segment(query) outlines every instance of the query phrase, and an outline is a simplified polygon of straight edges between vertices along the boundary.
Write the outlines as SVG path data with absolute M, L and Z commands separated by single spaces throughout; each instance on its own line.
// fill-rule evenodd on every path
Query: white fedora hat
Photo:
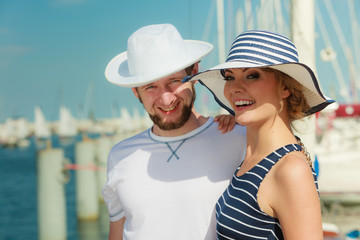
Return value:
M 115 56 L 108 64 L 105 71 L 105 75 L 108 81 L 114 84 L 126 87 L 135 87 L 147 84 L 177 72 L 197 62 L 206 55 L 213 49 L 213 45 L 207 42 L 192 40 L 184 40 L 174 26 L 170 24 L 158 24 L 156 25 L 149 25 L 141 28 L 131 35 L 128 40 L 127 51 Z
M 321 91 L 319 83 L 313 71 L 305 64 L 299 63 L 297 50 L 294 44 L 287 38 L 279 34 L 271 32 L 258 30 L 243 32 L 235 38 L 227 58 L 226 62 L 216 66 L 208 70 L 186 78 L 184 81 L 197 80 L 208 88 L 213 94 L 218 103 L 232 114 L 234 113 L 230 105 L 224 95 L 224 89 L 225 83 L 223 73 L 223 69 L 236 68 L 250 68 L 269 67 L 280 71 L 288 75 L 304 86 L 303 93 L 310 107 L 311 108 L 305 112 L 306 116 L 319 111 L 335 101 L 324 96 Z

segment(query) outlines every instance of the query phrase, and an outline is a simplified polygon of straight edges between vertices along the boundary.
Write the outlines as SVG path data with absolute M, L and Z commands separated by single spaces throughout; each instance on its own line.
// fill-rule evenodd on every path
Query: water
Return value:
M 0 230 L 0 240 L 34 240 L 38 239 L 37 213 L 36 176 L 36 154 L 39 149 L 34 139 L 31 139 L 31 145 L 26 148 L 0 148 Z M 105 204 L 100 203 L 100 218 L 96 221 L 81 222 L 77 221 L 76 212 L 75 182 L 74 171 L 70 171 L 70 181 L 65 185 L 67 220 L 67 232 L 68 240 L 90 240 L 107 239 L 109 221 Z M 54 148 L 62 147 L 64 150 L 65 157 L 74 163 L 74 143 L 82 139 L 78 135 L 74 140 L 66 145 L 62 145 L 58 138 L 55 135 L 52 139 L 52 144 Z M 94 138 L 98 136 L 91 136 Z
M 39 148 L 33 139 L 31 139 L 31 145 L 27 148 L 0 148 L 0 235 L 0 240 L 38 240 L 36 185 L 36 155 Z M 70 181 L 65 185 L 67 216 L 67 240 L 96 240 L 107 239 L 109 221 L 105 204 L 100 204 L 100 218 L 96 221 L 81 222 L 77 221 L 76 212 L 75 175 L 74 171 L 70 171 Z M 337 225 L 343 235 L 352 230 L 360 228 L 360 205 L 344 206 L 336 199 L 329 204 L 323 205 L 323 220 L 329 223 L 333 223 Z M 65 157 L 74 163 L 74 146 L 75 142 L 80 141 L 81 137 L 77 136 L 74 140 L 66 145 L 61 144 L 58 138 L 55 135 L 52 139 L 52 144 L 54 148 L 62 147 L 64 150 Z M 90 137 L 95 138 L 98 136 L 91 136 Z

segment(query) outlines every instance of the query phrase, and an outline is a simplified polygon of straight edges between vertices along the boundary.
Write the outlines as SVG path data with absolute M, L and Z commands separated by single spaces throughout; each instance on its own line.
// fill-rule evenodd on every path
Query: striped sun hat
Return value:
M 222 69 L 237 68 L 250 68 L 269 67 L 280 71 L 290 76 L 304 86 L 303 92 L 308 104 L 311 108 L 304 114 L 309 115 L 321 110 L 334 101 L 324 96 L 320 89 L 319 83 L 313 71 L 305 64 L 299 63 L 297 50 L 293 43 L 287 38 L 276 33 L 258 30 L 253 30 L 242 33 L 235 38 L 225 63 L 216 66 L 210 69 L 186 78 L 184 81 L 190 81 L 197 80 L 211 91 L 219 104 L 232 114 L 234 113 L 230 105 L 224 95 L 224 87 L 225 83 Z

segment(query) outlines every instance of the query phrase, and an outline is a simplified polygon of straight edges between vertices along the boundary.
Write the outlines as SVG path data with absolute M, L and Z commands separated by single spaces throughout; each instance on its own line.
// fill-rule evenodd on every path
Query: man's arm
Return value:
M 123 240 L 123 230 L 125 221 L 125 217 L 124 217 L 119 220 L 114 222 L 110 222 L 110 226 L 109 235 L 108 239 L 111 240 Z

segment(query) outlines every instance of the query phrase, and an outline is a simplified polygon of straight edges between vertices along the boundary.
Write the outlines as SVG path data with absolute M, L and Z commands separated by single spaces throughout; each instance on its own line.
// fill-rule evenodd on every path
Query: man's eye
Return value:
M 147 86 L 145 89 L 145 90 L 149 90 L 155 88 L 154 86 L 150 85 L 151 86 Z

